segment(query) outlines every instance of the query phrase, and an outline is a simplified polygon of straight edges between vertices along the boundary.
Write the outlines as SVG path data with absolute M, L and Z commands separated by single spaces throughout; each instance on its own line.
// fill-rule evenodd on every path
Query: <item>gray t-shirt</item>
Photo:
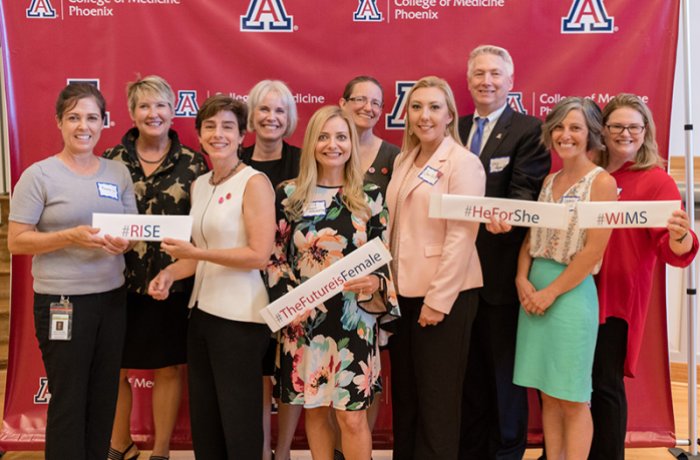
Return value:
M 10 209 L 9 220 L 19 223 L 35 225 L 39 232 L 53 232 L 81 225 L 91 225 L 93 212 L 123 214 L 133 214 L 137 213 L 132 181 L 127 168 L 121 163 L 101 158 L 98 172 L 91 176 L 82 176 L 74 173 L 59 159 L 53 156 L 34 164 L 25 170 L 14 188 Z M 35 292 L 45 294 L 79 295 L 106 292 L 120 287 L 124 282 L 124 259 L 122 255 L 113 256 L 100 249 L 91 249 L 72 246 L 59 250 L 34 256 L 32 266 Z

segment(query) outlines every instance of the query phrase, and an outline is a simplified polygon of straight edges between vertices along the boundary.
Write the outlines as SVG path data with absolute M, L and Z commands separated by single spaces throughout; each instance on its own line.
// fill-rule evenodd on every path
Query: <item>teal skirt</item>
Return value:
M 558 297 L 542 316 L 530 315 L 521 307 L 519 312 L 514 377 L 514 383 L 521 386 L 536 388 L 550 396 L 567 401 L 586 402 L 590 400 L 592 389 L 591 376 L 598 326 L 599 309 L 597 295 L 593 277 L 589 275 L 576 287 Z M 549 259 L 535 258 L 532 264 L 529 276 L 530 281 L 538 291 L 553 282 L 567 266 Z

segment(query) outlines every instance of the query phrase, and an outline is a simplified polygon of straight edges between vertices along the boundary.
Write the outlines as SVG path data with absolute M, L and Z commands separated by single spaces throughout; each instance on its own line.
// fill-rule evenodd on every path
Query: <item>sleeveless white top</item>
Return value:
M 200 176 L 195 182 L 190 213 L 193 219 L 192 237 L 197 247 L 209 249 L 223 249 L 247 246 L 247 237 L 242 212 L 242 200 L 248 180 L 255 175 L 261 173 L 248 166 L 223 183 L 215 187 L 209 183 L 212 172 Z M 259 312 L 269 304 L 268 294 L 259 270 L 237 269 L 205 261 L 199 261 L 196 268 L 195 281 L 189 305 L 190 309 L 197 303 L 198 308 L 207 313 L 226 319 L 244 322 L 265 323 Z
M 567 265 L 572 261 L 576 254 L 582 249 L 586 242 L 586 229 L 579 228 L 576 206 L 577 201 L 590 201 L 590 195 L 593 179 L 604 170 L 601 167 L 595 167 L 570 187 L 556 202 L 552 197 L 552 185 L 556 177 L 560 172 L 555 173 L 542 189 L 539 196 L 538 201 L 543 202 L 562 203 L 569 206 L 569 222 L 566 229 L 555 229 L 536 227 L 531 228 L 530 247 L 530 255 L 534 258 L 546 258 Z M 599 261 L 591 272 L 595 274 L 600 270 L 601 261 Z

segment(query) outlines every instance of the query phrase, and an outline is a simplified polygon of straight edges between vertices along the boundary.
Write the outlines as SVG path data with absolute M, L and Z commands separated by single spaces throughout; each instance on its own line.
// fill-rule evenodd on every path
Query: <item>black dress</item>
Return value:
M 147 295 L 148 284 L 160 271 L 175 260 L 160 249 L 160 243 L 140 241 L 125 256 L 126 265 L 127 309 L 127 329 L 122 361 L 122 369 L 156 369 L 186 362 L 187 306 L 192 287 L 192 277 L 173 284 L 169 298 L 165 301 L 156 301 Z M 169 131 L 171 146 L 164 160 L 150 176 L 145 175 L 137 156 L 135 144 L 139 134 L 137 128 L 132 128 L 123 136 L 121 144 L 105 151 L 104 157 L 125 163 L 131 174 L 139 213 L 155 215 L 188 215 L 190 208 L 190 191 L 192 182 L 200 175 L 208 171 L 207 163 L 201 154 L 181 144 L 175 131 Z
M 257 161 L 252 159 L 255 144 L 242 149 L 241 154 L 241 158 L 245 164 L 252 166 L 255 169 L 266 174 L 275 189 L 283 181 L 297 177 L 299 170 L 299 164 L 301 153 L 299 148 L 283 142 L 282 155 L 280 159 L 268 161 Z
M 364 178 L 366 183 L 372 183 L 378 185 L 384 197 L 386 197 L 386 193 L 387 187 L 393 172 L 394 161 L 400 152 L 400 147 L 383 140 L 375 159 L 365 174 Z

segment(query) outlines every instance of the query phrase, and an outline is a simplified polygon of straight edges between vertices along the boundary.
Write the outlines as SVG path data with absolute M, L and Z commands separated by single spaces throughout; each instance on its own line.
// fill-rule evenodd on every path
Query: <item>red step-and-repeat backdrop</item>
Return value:
M 473 106 L 466 87 L 466 58 L 472 47 L 489 42 L 509 49 L 515 61 L 515 86 L 508 102 L 517 110 L 543 118 L 559 100 L 568 95 L 588 96 L 602 105 L 620 91 L 644 95 L 655 114 L 662 151 L 667 146 L 678 23 L 679 1 L 597 0 L 265 0 L 0 0 L 1 30 L 12 182 L 32 163 L 61 150 L 61 140 L 54 117 L 54 101 L 61 88 L 71 80 L 95 81 L 107 99 L 109 115 L 99 150 L 115 145 L 130 125 L 124 85 L 139 75 L 158 74 L 169 80 L 177 95 L 175 127 L 185 144 L 197 147 L 193 118 L 204 98 L 219 91 L 241 99 L 259 79 L 283 79 L 292 89 L 299 108 L 300 124 L 290 141 L 299 146 L 307 120 L 318 107 L 337 102 L 347 81 L 358 74 L 371 74 L 380 80 L 385 90 L 385 113 L 377 134 L 399 145 L 405 118 L 405 95 L 413 82 L 425 75 L 440 75 L 452 85 L 461 115 L 469 113 Z M 30 258 L 13 257 L 10 353 L 0 447 L 12 450 L 41 448 L 49 393 L 33 329 Z M 659 276 L 638 378 L 628 383 L 630 403 L 629 440 L 633 445 L 673 445 L 674 431 L 668 372 L 663 276 Z M 132 376 L 135 399 L 133 422 L 134 438 L 147 444 L 151 441 L 150 401 L 151 375 L 142 371 Z M 390 410 L 385 406 L 375 433 L 375 447 L 391 447 Z M 186 403 L 172 440 L 175 447 L 187 447 L 190 443 Z M 530 441 L 540 440 L 537 404 L 532 404 Z M 391 403 L 389 390 L 382 395 L 387 406 Z

